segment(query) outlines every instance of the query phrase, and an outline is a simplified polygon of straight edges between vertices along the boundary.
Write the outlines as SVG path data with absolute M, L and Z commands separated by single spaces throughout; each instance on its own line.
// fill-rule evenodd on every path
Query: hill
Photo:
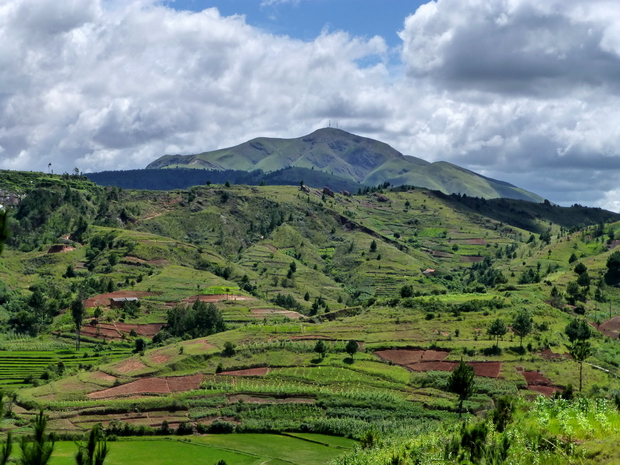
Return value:
M 260 170 L 251 171 L 231 170 L 195 169 L 177 168 L 173 170 L 141 170 L 109 171 L 84 174 L 88 179 L 102 186 L 114 186 L 127 189 L 165 190 L 180 189 L 186 189 L 194 186 L 207 184 L 224 184 L 228 182 L 234 184 L 257 185 L 298 185 L 302 182 L 311 187 L 320 188 L 327 187 L 336 192 L 344 191 L 355 192 L 366 187 L 360 183 L 324 172 L 307 168 L 290 167 L 267 173 Z
M 184 435 L 183 442 L 150 439 L 147 446 L 136 441 L 136 447 L 188 454 L 184 446 L 219 447 L 231 454 L 230 463 L 289 463 L 317 465 L 344 453 L 339 463 L 453 463 L 467 459 L 476 464 L 472 453 L 498 454 L 515 463 L 614 463 L 620 416 L 615 405 L 620 386 L 620 354 L 617 347 L 620 312 L 619 268 L 620 214 L 584 207 L 564 207 L 511 199 L 484 199 L 407 187 L 366 189 L 362 194 L 330 196 L 317 189 L 304 190 L 296 186 L 199 185 L 186 190 L 154 191 L 101 187 L 80 176 L 2 172 L 3 191 L 18 203 L 10 208 L 11 237 L 0 259 L 0 386 L 16 395 L 0 427 L 20 436 L 30 431 L 27 420 L 42 407 L 50 415 L 49 428 L 73 440 L 99 422 L 113 436 Z M 463 404 L 465 427 L 461 427 L 458 397 L 450 388 L 449 377 L 462 358 L 474 370 L 473 391 Z M 567 354 L 575 346 L 566 327 L 578 323 L 591 352 L 582 365 Z M 85 304 L 80 350 L 75 349 L 76 328 L 71 310 L 76 302 Z M 475 452 L 460 449 L 465 436 L 475 434 L 485 446 Z M 524 333 L 516 320 L 523 315 L 530 327 Z M 113 450 L 126 450 L 122 442 L 110 443 Z M 365 446 L 349 452 L 354 440 Z
M 476 197 L 489 198 L 504 197 L 539 202 L 543 200 L 540 196 L 520 189 L 510 184 L 485 177 L 447 162 L 430 163 L 419 158 L 404 155 L 384 143 L 332 128 L 324 128 L 302 137 L 292 139 L 258 138 L 233 147 L 192 155 L 166 155 L 149 164 L 146 169 L 179 168 L 206 169 L 211 170 L 275 171 L 290 167 L 296 167 L 318 170 L 360 183 L 371 186 L 387 183 L 394 185 L 413 185 L 449 193 L 458 193 Z

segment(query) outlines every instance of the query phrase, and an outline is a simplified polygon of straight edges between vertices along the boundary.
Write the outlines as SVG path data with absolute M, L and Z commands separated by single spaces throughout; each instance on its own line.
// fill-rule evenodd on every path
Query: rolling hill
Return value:
M 147 169 L 191 168 L 205 170 L 234 170 L 270 172 L 292 167 L 320 170 L 355 182 L 373 186 L 387 182 L 393 185 L 413 185 L 448 193 L 456 193 L 485 198 L 509 198 L 539 202 L 544 201 L 540 196 L 504 182 L 485 177 L 448 162 L 431 163 L 419 158 L 402 154 L 385 143 L 359 136 L 334 128 L 324 128 L 302 137 L 291 139 L 257 138 L 233 147 L 192 155 L 165 155 L 148 165 Z

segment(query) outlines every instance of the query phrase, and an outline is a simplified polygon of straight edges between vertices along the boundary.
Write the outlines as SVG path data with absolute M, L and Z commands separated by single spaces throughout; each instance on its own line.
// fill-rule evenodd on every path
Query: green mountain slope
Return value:
M 404 155 L 384 143 L 332 128 L 324 128 L 297 139 L 257 138 L 234 147 L 192 155 L 166 155 L 149 164 L 146 169 L 179 168 L 190 168 L 215 170 L 274 171 L 289 167 L 309 168 L 322 171 L 367 185 L 376 185 L 388 182 L 394 185 L 413 185 L 441 191 L 445 193 L 457 193 L 486 198 L 511 198 L 539 202 L 543 200 L 540 196 L 520 189 L 510 184 L 485 177 L 447 162 L 430 163 L 419 158 Z

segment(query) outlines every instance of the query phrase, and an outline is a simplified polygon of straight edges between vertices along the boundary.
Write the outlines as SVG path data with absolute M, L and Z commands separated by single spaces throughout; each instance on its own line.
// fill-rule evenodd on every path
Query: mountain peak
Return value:
M 319 170 L 339 177 L 368 185 L 376 185 L 387 182 L 393 185 L 413 185 L 441 191 L 445 193 L 459 193 L 475 197 L 492 198 L 503 197 L 542 202 L 543 198 L 504 182 L 495 181 L 449 163 L 431 163 L 419 158 L 404 155 L 387 144 L 373 139 L 350 133 L 341 129 L 329 127 L 318 129 L 305 136 L 289 139 L 260 137 L 233 147 L 192 155 L 166 155 L 148 165 L 146 169 L 175 168 L 193 168 L 217 170 L 232 170 L 272 172 L 291 167 Z

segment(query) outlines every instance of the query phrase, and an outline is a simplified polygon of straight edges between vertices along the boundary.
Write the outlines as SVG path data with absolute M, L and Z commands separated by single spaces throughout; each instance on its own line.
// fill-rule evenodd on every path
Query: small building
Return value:
M 136 297 L 120 297 L 118 298 L 111 298 L 110 301 L 110 307 L 113 308 L 124 308 L 127 302 L 132 302 L 137 304 L 140 300 Z
M 435 269 L 427 269 L 423 271 L 423 275 L 428 276 L 434 276 L 435 273 Z

